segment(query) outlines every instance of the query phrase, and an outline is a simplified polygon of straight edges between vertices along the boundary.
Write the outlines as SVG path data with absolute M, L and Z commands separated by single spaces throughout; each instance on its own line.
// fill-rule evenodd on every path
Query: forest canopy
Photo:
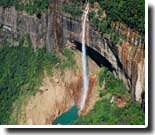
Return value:
M 106 12 L 106 13 L 111 20 L 114 21 L 118 21 L 122 22 L 126 24 L 131 28 L 132 28 L 137 31 L 143 34 L 144 36 L 145 30 L 145 1 L 143 0 L 89 0 L 89 1 L 93 7 L 93 4 L 96 2 L 98 2 L 102 10 L 99 10 L 102 12 L 104 9 Z M 80 3 L 80 0 L 71 0 L 71 2 L 76 4 L 77 6 L 77 3 Z M 80 6 L 82 5 L 80 4 L 79 4 Z
M 145 26 L 144 28 L 145 22 L 145 1 L 143 0 L 102 0 L 90 0 L 88 1 L 92 4 L 94 4 L 94 2 L 98 2 L 102 10 L 106 10 L 107 15 L 114 21 L 118 21 L 123 22 L 129 26 L 137 31 L 138 31 L 144 35 L 145 31 Z M 1 0 L 0 2 L 0 6 L 7 7 L 16 6 L 14 7 L 18 10 L 23 10 L 30 14 L 30 15 L 37 14 L 43 11 L 48 8 L 49 4 L 49 0 L 31 0 L 27 1 L 15 0 Z M 75 4 L 75 6 L 80 5 L 78 6 L 83 6 L 85 2 L 86 1 L 75 0 L 71 0 L 70 3 Z M 75 16 L 77 12 L 78 16 L 80 13 L 80 11 L 76 11 L 75 7 L 71 6 L 73 7 L 67 7 L 70 8 L 65 10 L 68 11 L 68 10 L 74 13 Z M 82 5 L 77 3 L 81 3 L 82 1 Z M 80 9 L 82 8 L 80 7 L 79 7 Z M 74 11 L 75 9 L 75 13 Z M 71 10 L 72 9 L 74 10 Z
M 120 21 L 125 23 L 130 27 L 144 34 L 145 30 L 145 26 L 144 28 L 145 22 L 145 1 L 143 0 L 114 0 L 116 1 L 110 0 L 98 0 L 98 1 L 103 9 L 105 9 L 108 15 L 109 16 L 113 19 L 112 20 Z

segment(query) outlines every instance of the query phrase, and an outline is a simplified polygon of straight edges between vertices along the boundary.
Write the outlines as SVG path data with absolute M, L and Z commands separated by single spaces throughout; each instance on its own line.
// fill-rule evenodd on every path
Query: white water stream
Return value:
M 89 10 L 89 3 L 88 3 L 84 12 L 83 17 L 82 32 L 82 60 L 83 76 L 83 86 L 82 93 L 82 97 L 80 105 L 80 110 L 83 110 L 84 108 L 88 93 L 89 85 L 89 79 L 87 71 L 87 63 L 86 52 L 85 39 L 86 31 L 85 33 L 86 26 L 86 22 Z

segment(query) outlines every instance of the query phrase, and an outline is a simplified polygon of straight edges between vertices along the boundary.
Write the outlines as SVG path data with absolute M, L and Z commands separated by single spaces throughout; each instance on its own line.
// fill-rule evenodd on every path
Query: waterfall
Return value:
M 86 22 L 87 18 L 89 9 L 89 3 L 88 3 L 85 10 L 84 11 L 83 17 L 82 32 L 82 60 L 83 76 L 83 84 L 82 93 L 82 97 L 80 105 L 80 110 L 83 110 L 84 108 L 88 93 L 89 85 L 89 80 L 87 72 L 87 64 L 86 53 L 85 38 L 85 36 Z

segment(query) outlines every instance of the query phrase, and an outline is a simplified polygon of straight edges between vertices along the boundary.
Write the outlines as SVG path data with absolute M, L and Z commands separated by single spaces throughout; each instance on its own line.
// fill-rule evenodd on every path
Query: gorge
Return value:
M 145 46 L 142 37 L 138 32 L 120 22 L 114 21 L 111 23 L 111 27 L 120 40 L 116 44 L 111 35 L 103 34 L 93 25 L 88 21 L 86 21 L 86 13 L 83 22 L 80 17 L 72 16 L 68 13 L 63 12 L 60 7 L 64 5 L 68 1 L 63 0 L 55 1 L 55 0 L 50 3 L 48 9 L 36 15 L 29 15 L 24 11 L 18 11 L 13 7 L 6 8 L 0 7 L 0 28 L 1 32 L 0 37 L 0 46 L 4 44 L 9 44 L 10 47 L 18 47 L 18 44 L 22 41 L 23 46 L 31 43 L 33 51 L 38 55 L 36 59 L 40 59 L 41 54 L 40 49 L 45 47 L 49 55 L 43 57 L 46 61 L 46 57 L 53 60 L 57 59 L 54 55 L 49 56 L 51 52 L 55 52 L 60 60 L 51 66 L 47 67 L 49 69 L 55 69 L 50 77 L 48 72 L 44 73 L 41 85 L 38 91 L 29 98 L 29 102 L 24 106 L 25 110 L 21 107 L 21 112 L 17 122 L 19 124 L 50 124 L 59 116 L 74 106 L 79 104 L 81 97 L 85 95 L 82 100 L 81 110 L 85 109 L 83 113 L 85 115 L 94 108 L 96 101 L 100 100 L 99 95 L 107 95 L 107 86 L 103 83 L 107 80 L 100 77 L 99 72 L 105 76 L 109 74 L 110 78 L 118 78 L 123 81 L 123 82 L 127 88 L 126 92 L 132 96 L 127 96 L 126 102 L 129 102 L 128 98 L 132 101 L 142 103 L 142 96 L 145 92 L 145 76 L 144 78 L 145 64 Z M 82 73 L 81 69 L 82 65 L 86 65 L 86 61 L 83 60 L 83 64 L 78 60 L 82 60 L 77 49 L 83 52 L 86 46 L 86 53 L 89 57 L 88 69 L 90 73 L 90 79 L 87 78 L 87 71 L 85 71 L 85 77 L 82 77 Z M 82 87 L 82 81 L 84 78 L 86 83 L 85 90 L 89 89 L 88 98 L 86 93 L 84 94 L 81 93 Z M 111 98 L 113 95 L 124 96 L 113 91 L 107 99 Z M 108 70 L 107 74 L 101 71 L 102 67 L 106 67 Z M 90 4 L 90 12 L 95 9 L 92 8 L 92 4 Z M 102 80 L 102 85 L 98 84 L 100 79 Z M 97 89 L 103 89 L 100 94 Z M 63 70 L 65 66 L 70 70 Z M 82 21 L 83 23 L 83 33 L 81 33 L 82 29 Z M 83 2 L 83 8 L 87 5 Z M 69 52 L 68 48 L 73 50 Z M 42 102 L 41 99 L 47 99 Z M 86 66 L 82 68 L 86 70 Z M 88 84 L 90 84 L 90 88 L 88 88 Z M 18 110 L 14 109 L 14 113 Z M 26 87 L 26 84 L 21 87 Z M 43 106 L 47 109 L 42 109 Z M 46 62 L 45 65 L 49 66 Z M 65 60 L 65 63 L 61 62 Z M 53 95 L 50 97 L 47 95 Z M 16 116 L 16 113 L 12 114 Z

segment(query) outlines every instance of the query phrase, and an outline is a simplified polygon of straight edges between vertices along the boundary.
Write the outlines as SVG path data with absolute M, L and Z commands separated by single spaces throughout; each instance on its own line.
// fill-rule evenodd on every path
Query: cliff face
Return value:
M 35 50 L 44 46 L 46 42 L 47 25 L 48 19 L 47 13 L 42 13 L 40 18 L 39 18 L 36 16 L 29 16 L 24 12 L 17 12 L 14 7 L 10 8 L 6 8 L 0 7 L 0 24 L 3 26 L 7 26 L 7 29 L 5 29 L 9 32 L 7 33 L 11 33 L 11 36 L 14 37 L 18 36 L 21 37 L 28 33 L 30 36 L 34 49 Z
M 131 92 L 131 96 L 132 100 L 136 100 L 141 102 L 141 97 L 142 91 L 143 93 L 145 88 L 144 86 L 144 82 L 145 78 L 144 75 L 145 71 L 144 66 L 145 68 L 144 61 L 144 49 L 139 46 L 133 46 L 128 43 L 128 42 L 124 42 L 119 49 L 120 59 L 122 63 L 124 68 L 125 68 L 125 72 L 127 73 L 129 81 L 128 82 L 129 87 L 130 85 Z
M 124 40 L 118 48 L 119 51 L 118 52 L 119 58 L 121 62 L 124 69 L 124 71 L 128 79 L 125 79 L 127 84 L 131 90 L 131 97 L 133 101 L 135 100 L 141 102 L 142 102 L 142 93 L 144 93 L 145 86 L 144 82 L 145 78 L 145 66 L 144 62 L 145 58 L 145 46 L 144 42 L 142 38 L 138 32 L 134 31 L 126 25 L 122 23 L 118 22 L 113 22 L 112 27 L 117 34 L 125 38 L 124 39 Z
M 53 49 L 56 50 L 62 49 L 68 40 L 75 40 L 81 43 L 81 22 L 80 18 L 75 18 L 73 19 L 69 17 L 62 13 L 56 13 L 54 5 L 52 5 L 51 10 L 55 10 L 50 12 L 50 11 L 42 13 L 40 17 L 34 16 L 29 16 L 23 12 L 17 12 L 13 7 L 4 9 L 5 8 L 0 7 L 0 24 L 2 24 L 5 30 L 7 25 L 7 29 L 13 36 L 17 35 L 22 36 L 27 33 L 29 33 L 34 49 L 35 50 L 42 47 L 46 44 L 49 51 Z M 141 38 L 138 33 L 134 32 L 129 28 L 120 23 L 116 22 L 112 24 L 112 25 L 116 32 L 118 32 L 118 35 L 122 35 L 125 36 L 124 42 L 120 45 L 113 45 L 111 41 L 103 36 L 90 25 L 88 36 L 89 34 L 89 38 L 87 38 L 87 44 L 89 41 L 89 46 L 106 58 L 113 66 L 113 73 L 123 80 L 126 85 L 127 85 L 131 92 L 132 98 L 134 100 L 141 101 L 141 95 L 144 90 L 144 45 Z

